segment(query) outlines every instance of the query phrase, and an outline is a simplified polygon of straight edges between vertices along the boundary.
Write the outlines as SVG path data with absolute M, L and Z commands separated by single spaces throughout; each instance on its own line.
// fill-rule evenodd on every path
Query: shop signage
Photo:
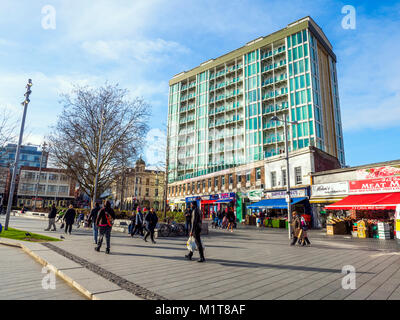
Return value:
M 248 197 L 250 201 L 260 201 L 262 199 L 263 195 L 263 189 L 259 189 L 255 190 L 252 190 L 247 193 L 247 197 Z
M 228 199 L 235 198 L 235 193 L 233 192 L 229 193 L 223 193 L 219 194 L 219 199 Z
M 400 177 L 386 177 L 388 178 L 374 179 L 368 179 L 364 180 L 350 181 L 349 186 L 349 193 L 355 194 L 364 193 L 390 192 L 400 192 Z
M 220 197 L 218 197 L 218 194 L 217 194 L 213 195 L 205 195 L 201 196 L 201 200 L 206 200 L 204 201 L 212 200 L 216 200 Z
M 336 183 L 330 183 L 324 184 L 312 185 L 312 194 L 311 192 L 312 197 L 321 197 L 337 195 L 343 194 L 347 194 L 349 191 L 349 186 L 348 182 L 340 182 Z
M 381 167 L 378 167 L 366 169 L 357 170 L 356 175 L 358 180 L 367 179 L 373 179 L 386 177 L 395 176 L 400 176 L 400 166 L 385 166 Z
M 265 194 L 265 198 L 270 199 L 285 198 L 287 194 L 287 191 L 285 190 L 283 190 L 281 191 L 266 192 Z M 301 189 L 294 189 L 290 190 L 290 196 L 291 198 L 306 197 L 308 196 L 307 189 L 303 188 Z

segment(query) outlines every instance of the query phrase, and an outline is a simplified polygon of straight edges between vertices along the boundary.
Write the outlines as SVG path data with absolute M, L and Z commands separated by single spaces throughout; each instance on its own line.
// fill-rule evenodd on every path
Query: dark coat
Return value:
M 75 220 L 76 212 L 73 208 L 69 208 L 65 214 L 63 218 L 66 223 L 69 224 L 73 224 Z
M 193 234 L 198 233 L 196 234 L 200 234 L 202 226 L 202 215 L 200 210 L 196 207 L 192 212 L 191 217 L 192 215 L 191 222 L 192 226 L 191 227 L 191 231 Z
M 92 209 L 90 214 L 88 218 L 89 223 L 93 222 L 95 223 L 97 219 L 98 213 L 100 211 L 100 207 L 96 207 Z
M 136 218 L 136 225 L 142 225 L 143 223 L 143 214 L 139 211 L 138 213 L 137 211 Z
M 150 212 L 146 214 L 145 219 L 147 226 L 148 229 L 153 230 L 156 226 L 158 221 L 158 217 L 157 217 L 156 213 L 152 213 Z
M 107 225 L 111 227 L 113 225 L 109 225 L 110 223 L 112 224 L 112 221 L 110 221 L 116 218 L 115 213 L 113 209 L 111 208 L 102 208 L 99 212 L 96 220 L 96 224 L 97 226 L 102 225 Z M 106 214 L 110 216 L 110 217 L 106 217 Z M 111 219 L 109 218 L 111 217 Z
M 57 209 L 54 207 L 53 206 L 48 216 L 49 219 L 52 219 L 56 217 L 57 215 Z

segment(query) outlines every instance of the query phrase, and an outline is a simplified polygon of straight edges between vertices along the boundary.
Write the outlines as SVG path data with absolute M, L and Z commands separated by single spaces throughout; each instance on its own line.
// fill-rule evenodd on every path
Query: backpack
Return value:
M 303 231 L 307 231 L 308 230 L 308 226 L 304 218 L 305 217 L 301 217 L 301 226 L 303 230 Z

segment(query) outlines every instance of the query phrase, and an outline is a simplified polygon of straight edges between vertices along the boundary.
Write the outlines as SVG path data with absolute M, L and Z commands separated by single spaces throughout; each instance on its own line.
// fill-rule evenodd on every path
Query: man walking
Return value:
M 95 206 L 91 211 L 90 216 L 89 214 L 88 221 L 90 225 L 92 222 L 93 234 L 94 240 L 94 244 L 97 244 L 98 236 L 98 227 L 96 223 L 97 217 L 100 210 L 100 206 L 99 203 L 96 202 Z
M 49 222 L 48 226 L 45 230 L 45 231 L 49 231 L 52 226 L 54 228 L 50 231 L 56 231 L 55 219 L 57 214 L 57 210 L 55 204 L 53 204 L 51 208 L 51 210 L 48 216 L 49 220 Z
M 197 202 L 193 201 L 191 204 L 192 215 L 191 224 L 192 224 L 190 232 L 190 236 L 193 236 L 195 239 L 196 245 L 199 251 L 200 256 L 200 260 L 197 261 L 199 262 L 204 262 L 205 260 L 204 254 L 204 250 L 202 245 L 200 236 L 201 232 L 202 224 L 202 216 L 200 211 L 197 206 Z M 184 255 L 188 260 L 192 260 L 193 253 L 191 250 L 188 255 Z
M 115 220 L 115 215 L 114 211 L 111 207 L 111 203 L 108 201 L 106 201 L 104 207 L 99 211 L 98 216 L 96 220 L 96 223 L 99 228 L 99 232 L 100 236 L 98 242 L 98 246 L 94 249 L 99 252 L 102 245 L 103 239 L 105 235 L 106 238 L 106 254 L 110 254 L 110 245 L 111 231 L 113 223 L 114 218 Z
M 146 234 L 144 238 L 144 241 L 147 242 L 147 239 L 149 235 L 150 235 L 152 243 L 154 244 L 156 243 L 154 240 L 154 230 L 157 224 L 158 220 L 158 218 L 153 208 L 151 208 L 149 213 L 145 216 L 146 227 L 147 229 Z
M 301 225 L 301 221 L 299 216 L 297 212 L 295 211 L 294 210 L 292 214 L 293 218 L 292 225 L 293 235 L 293 239 L 291 243 L 290 244 L 291 246 L 295 245 L 301 235 L 302 230 Z
M 191 223 L 191 209 L 188 207 L 185 211 L 185 226 L 186 236 L 188 236 L 192 226 Z
M 136 221 L 134 222 L 136 222 L 135 226 L 131 234 L 131 238 L 132 237 L 136 234 L 137 231 L 141 236 L 144 236 L 143 229 L 143 215 L 141 211 L 140 212 L 140 207 L 137 208 Z
M 76 212 L 73 208 L 73 207 L 72 203 L 69 207 L 69 208 L 63 217 L 65 224 L 65 232 L 67 235 L 67 231 L 71 236 L 72 226 L 75 220 Z

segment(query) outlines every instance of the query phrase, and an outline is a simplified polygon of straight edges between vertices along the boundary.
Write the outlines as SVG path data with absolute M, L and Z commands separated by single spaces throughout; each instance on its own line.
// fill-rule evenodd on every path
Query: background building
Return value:
M 39 182 L 37 203 L 36 204 L 37 207 L 48 207 L 54 203 L 58 206 L 67 206 L 70 202 L 74 200 L 75 182 L 70 179 L 65 173 L 66 170 L 50 168 L 42 168 Z M 21 167 L 19 177 L 17 188 L 17 204 L 20 208 L 24 205 L 32 208 L 36 193 L 36 188 L 39 177 L 39 168 L 33 167 Z
M 21 146 L 20 152 L 20 156 L 18 165 L 18 169 L 24 166 L 36 167 L 40 168 L 40 162 L 42 154 L 42 151 L 35 146 Z M 5 147 L 0 149 L 0 167 L 9 167 L 14 163 L 17 145 L 15 144 L 9 144 Z M 47 168 L 48 154 L 46 151 L 43 156 L 42 163 L 42 168 Z
M 137 206 L 144 207 L 152 207 L 157 210 L 163 210 L 163 202 L 165 178 L 165 173 L 160 170 L 154 170 L 146 169 L 146 163 L 140 158 L 136 163 L 134 168 L 127 168 L 124 173 L 117 178 L 112 187 L 112 192 L 116 207 L 118 207 L 124 210 L 134 210 Z
M 212 59 L 189 71 L 180 73 L 170 80 L 168 123 L 169 157 L 169 182 L 183 180 L 222 170 L 239 165 L 269 158 L 284 153 L 283 123 L 270 122 L 271 117 L 275 115 L 282 118 L 286 113 L 291 121 L 296 120 L 299 124 L 290 126 L 289 143 L 289 150 L 293 151 L 310 146 L 314 146 L 338 158 L 342 166 L 345 162 L 336 70 L 336 57 L 328 40 L 320 28 L 309 16 L 289 25 L 285 28 L 268 36 L 259 38 L 238 49 L 216 59 Z

